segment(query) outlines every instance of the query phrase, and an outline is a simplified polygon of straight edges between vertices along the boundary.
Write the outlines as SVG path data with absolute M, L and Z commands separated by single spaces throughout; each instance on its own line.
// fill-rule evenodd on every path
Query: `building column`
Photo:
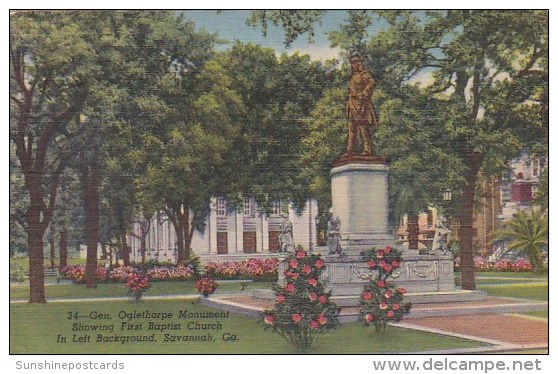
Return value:
M 236 222 L 236 239 L 235 252 L 238 253 L 242 253 L 243 251 L 243 234 L 244 230 L 243 217 L 244 217 L 239 208 L 236 213 L 236 219 L 235 224 Z
M 263 223 L 263 213 L 259 214 L 256 209 L 254 215 L 255 213 L 256 234 L 256 253 L 262 253 L 263 251 L 262 235 Z
M 213 254 L 217 254 L 217 214 L 216 209 L 217 199 L 212 197 L 210 204 L 207 232 L 208 238 L 208 253 Z
M 266 214 L 262 214 L 261 217 L 261 240 L 262 252 L 265 253 L 269 253 L 269 224 L 268 215 Z

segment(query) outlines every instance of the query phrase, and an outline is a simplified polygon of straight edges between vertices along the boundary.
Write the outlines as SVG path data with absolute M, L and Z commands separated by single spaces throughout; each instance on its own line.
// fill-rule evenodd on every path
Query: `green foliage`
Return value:
M 284 43 L 287 47 L 301 35 L 308 32 L 308 40 L 311 41 L 314 34 L 314 29 L 313 25 L 320 20 L 324 12 L 321 10 L 253 10 L 245 23 L 253 27 L 261 27 L 264 37 L 267 32 L 268 22 L 271 22 L 273 25 L 282 27 L 285 34 L 285 38 Z
M 339 310 L 335 303 L 331 301 L 331 291 L 325 293 L 324 286 L 320 280 L 320 276 L 326 268 L 324 262 L 319 255 L 309 254 L 302 249 L 297 249 L 295 253 L 291 254 L 284 260 L 288 266 L 285 272 L 286 285 L 282 286 L 278 285 L 272 286 L 276 296 L 275 308 L 266 310 L 261 318 L 260 322 L 266 329 L 270 328 L 281 336 L 297 349 L 302 351 L 308 349 L 318 335 L 336 328 L 339 324 L 338 318 Z
M 361 257 L 366 263 L 371 272 L 369 281 L 364 286 L 360 301 L 360 316 L 363 323 L 366 326 L 374 325 L 377 332 L 384 333 L 387 322 L 398 322 L 402 319 L 404 315 L 409 313 L 412 304 L 403 302 L 403 296 L 406 291 L 404 288 L 395 288 L 387 279 L 392 275 L 393 271 L 401 266 L 402 260 L 402 256 L 401 252 L 388 246 L 383 249 L 377 250 L 375 248 L 362 252 Z
M 495 232 L 495 238 L 502 240 L 509 240 L 508 245 L 508 249 L 516 249 L 527 255 L 533 266 L 533 272 L 541 272 L 544 268 L 543 258 L 541 248 L 548 245 L 548 218 L 546 213 L 536 210 L 529 213 L 520 211 L 510 220 L 505 223 L 505 227 Z
M 25 270 L 21 265 L 14 263 L 10 263 L 10 282 L 23 282 L 27 280 L 28 278 L 27 272 Z

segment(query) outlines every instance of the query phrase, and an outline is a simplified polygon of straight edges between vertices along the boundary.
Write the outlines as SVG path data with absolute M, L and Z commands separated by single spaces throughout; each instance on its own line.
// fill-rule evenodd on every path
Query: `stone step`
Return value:
M 424 304 L 443 303 L 456 302 L 479 301 L 486 299 L 487 295 L 485 291 L 477 291 L 455 290 L 457 291 L 435 292 L 431 292 L 409 293 L 405 295 L 404 301 L 414 304 Z M 333 295 L 331 299 L 339 306 L 344 307 L 355 306 L 359 306 L 360 299 L 358 295 L 337 296 Z M 276 297 L 272 290 L 266 289 L 256 289 L 252 291 L 252 297 L 265 300 L 272 300 Z

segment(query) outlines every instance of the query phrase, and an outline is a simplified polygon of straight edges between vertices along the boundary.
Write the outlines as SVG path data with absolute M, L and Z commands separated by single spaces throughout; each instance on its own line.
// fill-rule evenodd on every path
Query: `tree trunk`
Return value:
M 103 240 L 101 243 L 101 259 L 106 260 L 108 257 L 107 246 L 105 242 Z
M 466 175 L 466 186 L 463 193 L 463 199 L 460 218 L 460 228 L 459 232 L 461 247 L 461 287 L 465 290 L 475 290 L 475 285 L 474 252 L 473 243 L 474 231 L 473 227 L 474 215 L 474 206 L 475 188 L 478 178 L 478 174 L 482 161 L 482 155 L 474 152 L 469 152 L 464 155 L 465 163 L 469 170 Z
M 98 190 L 99 176 L 98 164 L 94 160 L 91 166 L 85 166 L 82 170 L 82 180 L 84 192 L 86 231 L 86 241 L 87 249 L 86 268 L 85 275 L 87 288 L 97 288 L 97 252 L 99 232 L 99 195 Z
M 130 266 L 130 253 L 126 238 L 126 232 L 125 228 L 121 226 L 120 231 L 120 245 L 121 255 L 123 260 L 124 266 Z
M 142 264 L 145 264 L 146 260 L 146 249 L 147 245 L 146 240 L 146 235 L 145 235 L 142 233 L 141 235 L 140 242 L 141 260 Z
M 64 226 L 60 232 L 59 246 L 60 244 L 60 267 L 62 268 L 67 266 L 67 260 L 68 256 L 67 247 L 67 231 L 65 227 Z
M 51 221 L 50 226 L 49 240 L 50 254 L 50 265 L 51 269 L 56 267 L 55 258 L 55 230 L 54 223 L 55 222 Z
M 419 219 L 418 214 L 408 214 L 407 225 L 408 236 L 409 248 L 411 250 L 419 250 Z
M 40 227 L 43 226 L 38 222 L 32 222 L 30 219 L 28 227 L 29 260 L 30 299 L 29 299 L 30 303 L 46 303 L 44 281 L 44 264 L 43 241 L 44 228 Z

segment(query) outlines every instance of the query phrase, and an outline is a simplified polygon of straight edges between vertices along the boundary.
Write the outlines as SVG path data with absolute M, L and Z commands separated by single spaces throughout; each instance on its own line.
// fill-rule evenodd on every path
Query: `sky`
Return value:
M 264 37 L 261 28 L 256 28 L 246 25 L 246 20 L 249 15 L 249 10 L 225 10 L 218 13 L 214 11 L 192 10 L 183 12 L 185 18 L 194 22 L 197 29 L 204 28 L 207 32 L 216 33 L 222 38 L 232 41 L 238 40 L 245 43 L 252 42 L 267 47 L 273 48 L 279 53 L 293 53 L 297 51 L 308 54 L 314 59 L 318 59 L 325 60 L 338 57 L 339 49 L 335 48 L 331 48 L 326 33 L 337 28 L 343 21 L 346 15 L 345 11 L 334 10 L 326 12 L 322 20 L 321 25 L 315 25 L 315 34 L 313 43 L 308 43 L 307 35 L 301 35 L 287 50 L 283 44 L 283 30 L 272 25 L 268 25 L 267 37 Z

